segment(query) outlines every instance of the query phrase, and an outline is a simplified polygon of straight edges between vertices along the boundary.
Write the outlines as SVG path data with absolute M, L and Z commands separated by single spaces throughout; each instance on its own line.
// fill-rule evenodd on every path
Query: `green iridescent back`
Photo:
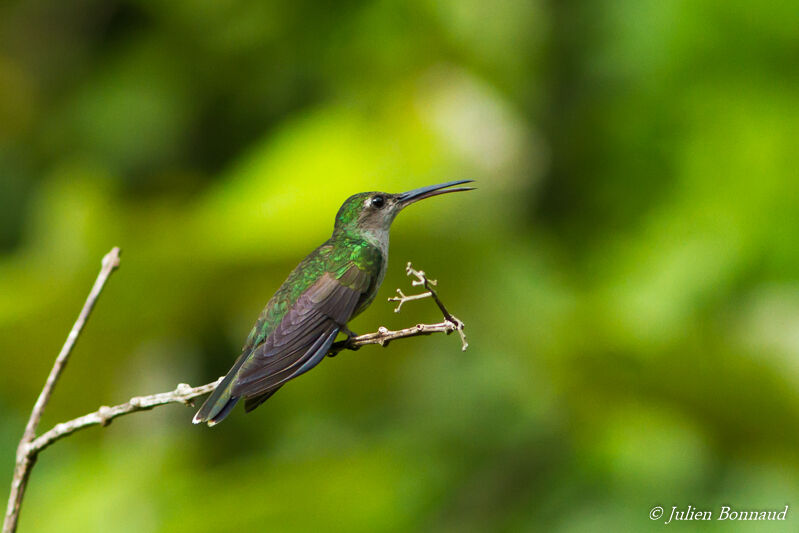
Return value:
M 336 232 L 331 238 L 308 255 L 291 273 L 267 304 L 249 335 L 242 351 L 247 352 L 262 342 L 272 333 L 301 295 L 326 273 L 330 273 L 338 280 L 353 265 L 360 269 L 369 273 L 371 278 L 370 286 L 356 307 L 353 317 L 363 311 L 375 297 L 383 260 L 382 254 L 379 249 L 367 241 L 350 235 L 345 232 Z

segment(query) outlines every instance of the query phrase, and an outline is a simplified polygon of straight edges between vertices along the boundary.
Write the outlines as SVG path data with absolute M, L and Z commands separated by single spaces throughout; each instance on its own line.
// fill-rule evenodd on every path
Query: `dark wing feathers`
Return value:
M 352 264 L 338 276 L 326 273 L 300 296 L 275 329 L 264 341 L 253 347 L 248 358 L 239 371 L 232 391 L 233 395 L 248 398 L 247 405 L 249 411 L 264 401 L 284 383 L 312 368 L 323 359 L 340 329 L 352 316 L 371 280 L 369 273 Z
M 208 398 L 195 416 L 193 423 L 207 422 L 210 426 L 219 423 L 241 398 L 245 398 L 245 410 L 251 411 L 271 396 L 287 381 L 312 368 L 324 358 L 339 331 L 356 314 L 360 312 L 371 302 L 380 280 L 377 273 L 382 271 L 380 250 L 366 242 L 346 241 L 339 248 L 328 242 L 321 246 L 295 269 L 269 302 L 250 333 L 239 358 L 225 378 Z
M 272 396 L 276 392 L 281 388 L 279 386 L 274 388 L 259 396 L 252 397 L 245 400 L 245 412 L 249 412 L 256 408 Z

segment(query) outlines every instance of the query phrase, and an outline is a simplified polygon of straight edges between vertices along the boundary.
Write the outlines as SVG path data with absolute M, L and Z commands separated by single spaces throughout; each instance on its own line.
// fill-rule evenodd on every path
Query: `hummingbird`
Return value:
M 239 400 L 244 399 L 245 412 L 250 412 L 264 402 L 286 383 L 313 368 L 322 361 L 339 333 L 351 337 L 355 335 L 346 324 L 371 304 L 385 276 L 388 260 L 390 226 L 399 212 L 409 205 L 423 199 L 447 193 L 473 190 L 473 187 L 456 187 L 474 180 L 458 180 L 420 188 L 403 193 L 368 192 L 356 194 L 348 198 L 337 212 L 332 236 L 308 255 L 289 275 L 261 312 L 242 349 L 242 353 L 193 418 L 193 424 L 205 423 L 212 427 L 227 417 Z

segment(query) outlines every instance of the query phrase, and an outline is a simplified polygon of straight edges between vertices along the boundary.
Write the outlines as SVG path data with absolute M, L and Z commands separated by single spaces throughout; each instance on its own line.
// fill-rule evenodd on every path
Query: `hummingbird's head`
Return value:
M 337 213 L 335 225 L 335 232 L 343 231 L 378 237 L 386 236 L 395 217 L 405 207 L 419 200 L 447 193 L 472 190 L 473 187 L 452 187 L 473 181 L 475 180 L 460 180 L 419 188 L 403 193 L 396 194 L 381 192 L 369 192 L 356 194 L 347 199 Z

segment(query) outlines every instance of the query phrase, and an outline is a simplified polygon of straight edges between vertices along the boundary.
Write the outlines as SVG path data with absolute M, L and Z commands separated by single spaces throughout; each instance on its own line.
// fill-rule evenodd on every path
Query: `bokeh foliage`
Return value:
M 394 225 L 391 266 L 380 299 L 352 325 L 359 332 L 438 319 L 435 307 L 411 303 L 397 316 L 382 300 L 406 282 L 402 266 L 409 259 L 441 280 L 442 297 L 468 325 L 471 348 L 462 355 L 455 338 L 431 337 L 343 354 L 288 386 L 251 416 L 238 411 L 214 431 L 189 425 L 191 410 L 167 407 L 74 436 L 44 453 L 35 469 L 20 531 L 641 531 L 664 526 L 647 518 L 652 506 L 766 508 L 799 505 L 799 266 L 796 149 L 799 136 L 799 29 L 795 3 L 701 0 L 548 1 L 402 0 L 285 3 L 205 0 L 7 0 L 0 5 L 0 401 L 0 479 L 10 479 L 14 450 L 26 416 L 107 249 L 123 247 L 123 266 L 111 281 L 51 403 L 43 426 L 137 395 L 209 381 L 227 370 L 260 308 L 296 262 L 328 235 L 337 206 L 351 193 L 373 189 L 396 191 L 466 176 L 479 179 L 479 192 L 436 199 L 407 210 Z M 752 524 L 712 522 L 701 529 L 754 531 Z M 792 508 L 785 530 L 797 527 Z

